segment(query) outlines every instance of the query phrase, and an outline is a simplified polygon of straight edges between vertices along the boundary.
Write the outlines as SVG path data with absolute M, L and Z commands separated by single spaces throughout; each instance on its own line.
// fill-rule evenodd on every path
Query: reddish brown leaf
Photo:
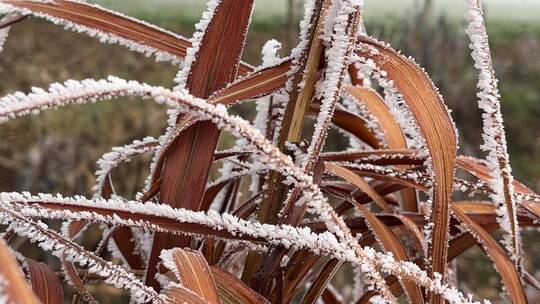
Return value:
M 222 189 L 238 180 L 241 177 L 235 177 L 228 179 L 213 185 L 206 190 L 204 196 L 202 204 L 202 210 L 206 210 L 210 207 L 210 203 L 211 204 Z
M 87 302 L 92 303 L 97 303 L 92 295 L 86 288 L 84 284 L 82 279 L 80 278 L 74 263 L 68 261 L 63 258 L 61 260 L 63 264 L 66 275 L 69 279 L 72 285 L 80 296 L 84 298 Z M 68 238 L 73 239 L 87 227 L 88 223 L 85 221 L 80 220 L 68 223 Z
M 185 303 L 194 304 L 209 304 L 209 303 L 193 292 L 188 289 L 178 286 L 173 286 L 175 287 L 167 288 L 163 293 L 170 299 L 172 304 L 187 304 Z
M 241 100 L 251 99 L 267 95 L 283 87 L 287 79 L 287 74 L 290 68 L 290 61 L 288 60 L 277 65 L 266 68 L 248 75 L 223 89 L 215 93 L 209 98 L 209 102 L 227 105 L 234 102 Z
M 112 236 L 117 247 L 125 260 L 131 269 L 135 270 L 139 270 L 144 269 L 144 263 L 141 256 L 138 245 L 132 232 L 131 228 L 127 227 L 117 227 L 113 232 Z
M 360 102 L 366 106 L 371 114 L 377 119 L 379 126 L 383 132 L 387 144 L 390 149 L 406 149 L 407 145 L 405 137 L 399 125 L 392 115 L 390 110 L 380 95 L 375 91 L 368 88 L 347 86 L 345 89 Z M 403 201 L 403 207 L 405 211 L 416 212 L 418 209 L 416 195 L 414 189 L 403 189 L 401 193 Z M 409 167 L 407 166 L 399 166 L 399 168 L 406 169 Z
M 491 180 L 489 168 L 482 162 L 480 160 L 470 157 L 460 155 L 457 158 L 457 165 L 464 170 L 465 170 L 477 178 L 485 182 L 489 182 Z M 528 194 L 534 193 L 527 187 L 515 179 L 513 184 L 516 191 L 521 193 Z
M 388 227 L 369 211 L 365 206 L 358 204 L 356 206 L 361 212 L 371 228 L 377 236 L 383 247 L 388 251 L 392 252 L 396 260 L 401 261 L 410 261 L 404 246 L 396 235 Z M 408 280 L 402 280 L 402 284 L 408 296 L 411 303 L 424 303 L 422 292 L 419 286 L 412 281 Z
M 14 15 L 4 20 L 0 21 L 0 29 L 4 28 L 9 27 L 17 23 L 26 19 L 26 16 L 18 15 Z
M 84 284 L 82 279 L 80 278 L 76 268 L 74 264 L 70 262 L 68 262 L 63 259 L 62 261 L 64 265 L 64 267 L 66 274 L 69 278 L 71 284 L 75 289 L 80 296 L 90 303 L 97 303 L 97 302 L 92 295 L 86 288 Z
M 355 86 L 362 86 L 363 82 L 363 79 L 358 76 L 362 75 L 360 73 L 360 71 L 357 66 L 356 67 L 357 62 L 352 62 L 354 63 L 349 64 L 348 69 L 348 73 L 351 80 L 352 85 Z
M 477 159 L 470 157 L 462 156 L 457 157 L 457 165 L 462 169 L 466 171 L 474 176 L 480 180 L 487 183 L 491 180 L 490 171 L 488 167 L 481 161 Z M 528 201 L 519 202 L 522 207 L 530 213 L 540 219 L 540 208 L 539 204 L 534 202 Z M 513 183 L 514 190 L 522 194 L 532 195 L 536 195 L 533 191 L 515 179 Z
M 302 300 L 302 304 L 312 304 L 316 302 L 328 285 L 343 262 L 333 259 L 326 263 L 313 283 L 307 292 Z
M 188 48 L 191 47 L 191 43 L 188 39 L 160 29 L 135 19 L 126 17 L 113 11 L 102 9 L 82 2 L 58 0 L 51 1 L 51 3 L 40 3 L 36 1 L 14 0 L 0 0 L 3 2 L 18 7 L 27 9 L 33 12 L 45 14 L 71 22 L 75 24 L 99 30 L 105 33 L 123 38 L 139 44 L 145 45 L 176 56 L 180 58 L 184 57 Z M 239 70 L 240 74 L 244 75 L 254 70 L 251 66 L 245 63 L 240 63 Z
M 113 230 L 112 237 L 120 252 L 125 260 L 128 264 L 131 269 L 139 270 L 144 268 L 144 263 L 141 256 L 138 245 L 132 232 L 131 228 L 127 227 L 119 227 Z M 110 172 L 107 176 L 102 188 L 101 193 L 102 197 L 106 199 L 110 199 L 114 193 Z
M 28 271 L 32 288 L 35 293 L 41 302 L 41 303 L 46 304 L 64 303 L 62 284 L 54 272 L 45 264 L 28 258 L 26 260 L 28 267 Z
M 522 203 L 521 201 L 521 206 L 523 206 L 525 210 L 526 210 L 533 215 L 540 219 L 540 206 L 538 203 L 534 202 L 527 201 L 523 201 Z
M 216 283 L 219 295 L 223 304 L 261 304 L 269 303 L 268 300 L 263 297 L 248 286 L 242 281 L 228 272 L 218 267 L 212 266 L 211 269 L 212 274 Z
M 240 1 L 224 0 L 219 3 L 203 36 L 195 61 L 190 68 L 190 72 L 187 78 L 186 87 L 192 95 L 202 98 L 206 98 L 216 91 L 221 89 L 236 77 L 253 5 L 253 0 Z M 220 132 L 216 125 L 208 121 L 203 121 L 194 124 L 185 130 L 175 139 L 167 153 L 167 158 L 164 164 L 163 177 L 160 193 L 160 202 L 168 204 L 174 207 L 180 207 L 193 210 L 200 210 L 207 180 L 212 163 Z M 162 249 L 177 247 L 186 247 L 190 245 L 191 237 L 166 235 L 161 233 L 155 233 L 146 279 L 148 284 L 156 288 L 158 284 L 154 277 L 159 255 Z
M 264 239 L 256 238 L 246 235 L 234 235 L 224 230 L 220 230 L 199 224 L 185 223 L 168 218 L 154 215 L 150 215 L 143 213 L 135 212 L 131 210 L 114 210 L 103 208 L 93 207 L 67 203 L 61 205 L 48 202 L 33 202 L 29 202 L 29 205 L 35 205 L 52 210 L 68 210 L 76 212 L 94 212 L 101 215 L 108 216 L 114 216 L 124 220 L 138 220 L 145 221 L 171 233 L 186 234 L 196 234 L 221 237 L 231 239 L 238 239 L 261 242 L 264 242 Z
M 381 69 L 385 71 L 403 97 L 415 119 L 424 137 L 431 157 L 434 176 L 434 188 L 432 208 L 432 220 L 434 224 L 430 252 L 432 263 L 431 271 L 440 273 L 444 276 L 446 270 L 449 217 L 448 207 L 450 198 L 452 194 L 457 143 L 456 136 L 452 121 L 445 106 L 432 82 L 422 69 L 417 66 L 414 62 L 390 48 L 370 39 L 361 39 L 359 55 L 373 60 Z M 433 299 L 435 303 L 442 303 L 442 298 L 435 294 Z M 373 48 L 377 51 L 372 52 Z
M 2 280 L 2 283 L 0 287 L 3 295 L 7 298 L 6 301 L 18 304 L 26 304 L 39 303 L 39 301 L 34 294 L 26 281 L 19 265 L 10 249 L 4 240 L 0 240 L 0 259 L 2 262 L 2 267 L 0 267 L 0 276 Z
M 48 3 L 34 1 L 14 0 L 2 0 L 2 2 L 18 7 L 28 9 L 34 12 L 41 13 L 72 22 L 76 24 L 99 30 L 137 43 L 149 46 L 180 57 L 185 57 L 187 48 L 191 45 L 188 40 L 161 30 L 155 28 L 113 12 L 101 9 L 97 7 L 80 2 L 56 0 Z
M 309 251 L 304 249 L 304 250 L 295 251 L 287 266 L 284 276 L 284 289 L 283 291 L 285 299 L 285 302 L 289 302 L 292 298 L 299 285 L 304 280 L 309 272 L 314 266 L 322 257 L 315 256 Z
M 357 175 L 352 171 L 340 166 L 335 165 L 331 163 L 325 163 L 325 169 L 333 174 L 342 178 L 349 182 L 365 193 L 372 198 L 374 202 L 386 212 L 391 213 L 392 211 L 385 199 L 381 196 L 361 177 Z
M 461 204 L 453 204 L 452 207 L 453 214 L 476 236 L 483 247 L 489 254 L 490 259 L 493 261 L 497 270 L 500 275 L 508 293 L 513 303 L 526 303 L 528 302 L 518 273 L 514 266 L 514 264 L 503 249 L 500 246 L 495 239 L 476 222 L 467 216 L 465 212 L 461 208 Z
M 342 304 L 343 302 L 342 298 L 341 297 L 338 292 L 333 289 L 332 289 L 329 287 L 327 287 L 324 291 L 321 296 L 322 301 L 323 299 L 324 304 Z
M 403 292 L 403 290 L 400 285 L 399 282 L 395 276 L 389 276 L 385 278 L 386 283 L 390 288 L 391 291 L 394 296 L 399 297 Z M 369 290 L 363 294 L 361 298 L 357 300 L 356 304 L 367 304 L 372 302 L 368 301 L 374 296 L 380 293 L 377 293 L 379 292 L 373 290 Z
M 170 269 L 175 275 L 181 286 L 193 292 L 205 301 L 211 304 L 220 304 L 220 300 L 218 295 L 216 286 L 210 268 L 203 255 L 198 252 L 177 248 L 173 248 L 170 253 L 173 261 L 175 269 Z
M 538 291 L 540 291 L 540 283 L 534 276 L 529 273 L 525 271 L 523 271 L 522 275 L 525 282 L 530 286 L 534 288 Z
M 456 237 L 449 242 L 448 257 L 448 262 L 450 262 L 460 255 L 468 249 L 477 244 L 476 238 L 469 233 L 464 233 L 457 237 Z M 390 276 L 386 278 L 386 281 L 395 296 L 398 297 L 403 293 L 403 289 L 399 287 L 399 282 L 395 276 Z M 364 303 L 368 303 L 368 300 L 373 296 L 378 293 L 374 291 L 368 291 L 362 296 L 360 300 L 356 302 L 357 304 Z M 496 224 L 485 225 L 484 227 L 488 233 L 491 233 L 497 229 L 498 225 Z M 416 263 L 422 265 L 422 261 L 416 261 Z
M 402 130 L 392 115 L 388 107 L 381 96 L 375 91 L 373 89 L 361 87 L 346 86 L 345 89 L 348 93 L 354 97 L 356 101 L 364 105 L 375 118 L 377 118 L 378 124 L 383 132 L 387 143 L 390 149 L 406 149 L 407 145 Z
M 428 190 L 426 186 L 417 182 L 416 181 L 400 177 L 391 176 L 367 169 L 357 169 L 351 166 L 350 170 L 354 172 L 360 176 L 365 176 L 373 178 L 381 181 L 394 183 L 401 185 L 405 187 L 409 187 L 417 189 L 422 191 L 426 191 Z
M 378 149 L 380 150 L 366 151 L 357 151 L 335 152 L 329 152 L 321 154 L 323 161 L 350 161 L 375 164 L 378 165 L 421 165 L 425 162 L 425 158 L 417 156 L 417 151 L 409 149 Z
M 378 140 L 371 130 L 367 127 L 367 123 L 360 117 L 346 110 L 342 109 L 335 109 L 334 114 L 332 118 L 332 123 L 338 127 L 350 133 L 356 137 L 370 146 L 376 149 L 382 148 Z M 315 105 L 311 105 L 308 114 L 311 115 L 317 115 L 319 112 L 319 107 Z
M 425 242 L 424 235 L 416 223 L 408 217 L 403 215 L 396 215 L 396 217 L 400 219 L 403 225 L 404 229 L 409 237 L 408 238 L 414 245 L 417 251 L 423 254 L 427 254 L 427 248 L 424 248 L 423 245 Z

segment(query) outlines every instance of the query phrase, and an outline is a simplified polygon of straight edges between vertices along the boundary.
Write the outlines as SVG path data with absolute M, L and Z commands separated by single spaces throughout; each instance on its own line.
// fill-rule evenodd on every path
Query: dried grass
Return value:
M 0 247 L 5 265 L 0 272 L 0 296 L 16 303 L 58 303 L 63 302 L 62 277 L 70 282 L 75 293 L 74 301 L 96 302 L 88 287 L 95 280 L 129 290 L 134 301 L 164 303 L 288 303 L 299 300 L 303 303 L 385 302 L 396 303 L 401 296 L 413 303 L 478 303 L 476 299 L 457 290 L 448 274 L 449 264 L 472 246 L 481 246 L 500 274 L 509 302 L 527 303 L 524 285 L 539 286 L 521 264 L 520 227 L 537 227 L 540 197 L 512 178 L 493 68 L 479 2 L 467 0 L 471 46 L 480 77 L 479 105 L 484 111 L 486 161 L 457 155 L 458 146 L 456 129 L 445 103 L 427 74 L 411 59 L 363 33 L 362 8 L 358 1 L 318 0 L 306 1 L 298 46 L 285 58 L 276 57 L 277 42 L 271 40 L 263 50 L 263 65 L 256 68 L 240 61 L 253 7 L 253 1 L 211 1 L 191 40 L 157 27 L 96 6 L 77 1 L 26 1 L 0 0 L 0 12 L 7 15 L 0 24 L 4 41 L 10 28 L 28 17 L 42 18 L 75 31 L 100 38 L 100 42 L 113 43 L 181 66 L 173 90 L 112 77 L 102 80 L 70 81 L 26 94 L 20 92 L 0 98 L 0 122 L 71 104 L 81 104 L 126 97 L 139 97 L 168 106 L 169 126 L 160 138 L 145 138 L 114 149 L 100 159 L 94 198 L 8 192 L 0 192 L 0 209 L 8 243 L 14 234 L 21 235 L 62 260 L 64 275 L 58 275 L 50 266 L 21 256 L 18 264 L 4 243 Z M 134 202 L 114 194 L 114 170 L 141 153 L 152 153 L 151 174 Z M 104 234 L 97 250 L 91 253 L 76 242 L 92 222 L 100 224 Z M 254 124 L 228 113 L 227 107 L 243 102 L 257 103 L 258 114 Z M 337 129 L 351 142 L 347 151 L 322 152 L 331 128 Z M 351 264 L 359 275 L 346 286 L 332 286 L 333 277 L 344 269 Z M 233 150 L 215 151 L 222 129 L 238 137 Z M 64 222 L 61 234 L 38 220 L 53 219 Z M 223 163 L 219 180 L 209 181 L 210 168 Z M 471 195 L 471 200 L 458 202 L 451 200 L 457 191 Z M 306 135 L 310 117 L 315 120 L 310 140 Z M 467 180 L 455 178 L 456 170 L 470 173 Z M 494 237 L 499 227 L 505 233 L 501 241 Z M 104 259 L 108 249 L 113 259 Z M 240 184 L 252 183 L 248 190 Z M 28 275 L 26 283 L 20 269 Z

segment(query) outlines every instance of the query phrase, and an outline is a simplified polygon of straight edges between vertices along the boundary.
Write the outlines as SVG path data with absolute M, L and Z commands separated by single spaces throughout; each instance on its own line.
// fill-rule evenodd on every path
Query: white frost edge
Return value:
M 17 14 L 25 16 L 32 16 L 44 19 L 56 25 L 62 26 L 65 29 L 79 33 L 83 33 L 91 37 L 98 38 L 101 43 L 116 44 L 128 48 L 129 50 L 141 53 L 148 57 L 154 56 L 157 62 L 170 62 L 174 64 L 181 64 L 182 58 L 168 52 L 165 52 L 149 46 L 109 33 L 82 25 L 60 18 L 43 13 L 24 8 L 20 8 L 9 4 L 0 3 L 0 13 L 11 14 Z M 181 36 L 148 23 L 137 19 L 126 16 L 117 12 L 107 10 L 97 5 L 84 3 L 79 1 L 71 1 L 82 3 L 88 6 L 95 7 L 116 15 L 153 28 L 162 32 L 176 37 L 179 39 L 186 39 Z M 54 4 L 54 1 L 47 1 Z M 43 1 L 33 1 L 36 2 L 45 2 Z
M 507 149 L 507 145 L 501 109 L 500 98 L 492 62 L 487 34 L 485 26 L 481 4 L 479 0 L 464 0 L 466 7 L 466 18 L 468 22 L 466 32 L 471 41 L 470 46 L 472 59 L 474 60 L 474 66 L 479 72 L 479 78 L 477 86 L 479 90 L 477 94 L 479 107 L 483 112 L 483 132 L 482 137 L 484 142 L 481 146 L 481 150 L 487 152 L 486 164 L 490 170 L 490 179 L 489 184 L 493 191 L 490 197 L 497 206 L 497 220 L 503 231 L 503 245 L 510 254 L 511 258 L 516 264 L 520 263 L 521 242 L 517 217 L 517 206 L 511 166 Z M 505 196 L 506 191 L 511 198 L 511 206 L 514 211 L 511 219 Z M 499 160 L 503 160 L 506 166 L 502 166 Z M 508 180 L 507 184 L 504 183 L 504 175 Z M 511 228 L 514 223 L 515 230 Z

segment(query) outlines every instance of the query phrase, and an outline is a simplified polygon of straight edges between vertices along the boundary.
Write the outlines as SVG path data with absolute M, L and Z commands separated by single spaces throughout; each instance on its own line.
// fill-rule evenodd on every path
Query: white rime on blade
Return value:
M 1 276 L 0 277 L 0 303 L 9 303 L 10 298 L 6 290 L 9 284 L 9 282 L 5 277 Z
M 83 33 L 91 37 L 98 38 L 101 43 L 116 44 L 129 48 L 129 50 L 144 54 L 148 57 L 153 56 L 158 62 L 162 61 L 171 62 L 178 65 L 183 59 L 175 55 L 140 43 L 136 41 L 124 38 L 117 35 L 105 32 L 101 30 L 89 27 L 44 13 L 25 8 L 21 8 L 11 4 L 0 3 L 0 13 L 13 14 L 17 14 L 25 16 L 31 16 L 44 19 L 52 23 L 63 27 L 66 29 L 79 33 Z M 67 1 L 78 3 L 104 11 L 149 27 L 180 39 L 185 40 L 185 38 L 181 36 L 148 23 L 113 11 L 107 10 L 95 4 L 89 4 L 79 1 Z M 39 1 L 33 0 L 37 3 L 41 2 L 53 4 L 56 1 Z
M 308 211 L 317 215 L 327 226 L 329 231 L 336 234 L 342 245 L 354 251 L 355 258 L 363 262 L 366 276 L 372 279 L 377 289 L 381 290 L 389 300 L 393 297 L 389 291 L 384 280 L 375 266 L 379 264 L 380 260 L 366 255 L 370 248 L 362 248 L 358 243 L 343 220 L 334 211 L 317 185 L 313 183 L 312 177 L 296 166 L 290 157 L 285 155 L 256 129 L 243 119 L 239 117 L 229 115 L 225 107 L 221 105 L 213 105 L 190 95 L 186 91 L 175 92 L 159 87 L 153 87 L 132 81 L 128 82 L 115 78 L 110 81 L 100 82 L 92 81 L 90 88 L 77 82 L 73 86 L 83 89 L 87 89 L 86 93 L 95 98 L 105 88 L 110 88 L 111 84 L 116 89 L 118 84 L 126 97 L 130 95 L 151 97 L 160 103 L 178 106 L 183 113 L 189 113 L 198 119 L 209 120 L 240 138 L 244 138 L 249 144 L 255 148 L 257 153 L 252 155 L 254 160 L 284 175 L 289 176 L 296 186 L 303 190 L 304 199 L 308 202 Z M 38 101 L 44 96 L 46 100 L 55 99 L 50 97 L 50 93 L 40 91 Z M 23 94 L 15 98 L 15 103 L 21 100 L 27 101 L 27 96 Z M 66 87 L 60 85 L 60 91 L 64 91 Z M 72 91 L 68 89 L 69 96 L 73 97 Z M 77 101 L 81 95 L 74 94 Z M 28 104 L 34 104 L 31 100 Z M 390 269 L 396 269 L 393 265 Z
M 270 113 L 273 96 L 270 95 L 259 98 L 256 102 L 256 111 L 257 113 L 253 123 L 254 127 L 261 131 L 263 134 L 267 134 L 268 124 L 271 123 Z M 262 57 L 262 66 L 269 66 L 281 62 L 277 54 L 277 53 L 282 47 L 281 43 L 274 39 L 266 41 L 261 51 Z M 250 185 L 250 190 L 253 195 L 258 192 L 260 181 L 260 176 L 255 174 L 252 178 Z
M 14 118 L 25 116 L 31 114 L 36 114 L 47 109 L 54 109 L 73 104 L 77 104 L 94 103 L 100 101 L 130 96 L 142 97 L 147 99 L 152 97 L 153 93 L 158 95 L 169 90 L 159 87 L 155 87 L 134 81 L 127 81 L 110 75 L 107 79 L 98 80 L 88 79 L 80 81 L 72 80 L 68 80 L 62 84 L 58 83 L 51 84 L 47 91 L 34 87 L 31 93 L 25 94 L 21 92 L 17 92 L 0 98 L 0 124 Z M 177 103 L 169 99 L 154 99 L 156 102 L 169 105 L 171 107 L 177 107 Z
M 342 102 L 346 109 L 351 112 L 357 115 L 361 118 L 366 122 L 366 127 L 372 132 L 382 148 L 387 148 L 386 138 L 381 128 L 378 120 L 368 109 L 363 103 L 356 102 L 352 96 L 345 91 L 342 97 Z M 356 137 L 345 131 L 338 129 L 343 131 L 349 139 L 349 146 L 348 150 L 372 150 L 369 146 Z
M 475 68 L 479 70 L 479 80 L 477 85 L 480 90 L 477 94 L 479 108 L 483 110 L 483 138 L 484 142 L 480 149 L 487 152 L 486 163 L 490 170 L 490 186 L 493 191 L 491 198 L 497 206 L 498 221 L 505 234 L 503 238 L 504 245 L 519 270 L 521 246 L 518 221 L 517 220 L 516 197 L 514 192 L 513 179 L 507 148 L 506 138 L 501 111 L 498 89 L 490 53 L 488 38 L 486 31 L 481 4 L 479 0 L 465 0 L 468 25 L 466 32 L 470 38 L 471 55 L 475 63 Z
M 339 99 L 340 88 L 347 66 L 350 61 L 350 56 L 356 33 L 351 36 L 351 31 L 355 29 L 356 24 L 350 24 L 351 20 L 360 9 L 359 4 L 354 1 L 335 1 L 328 10 L 329 12 L 325 19 L 323 40 L 327 41 L 330 45 L 325 54 L 327 63 L 324 75 L 324 80 L 321 87 L 322 99 L 320 110 L 314 128 L 314 133 L 309 147 L 307 151 L 308 156 L 302 166 L 307 168 L 313 165 L 313 160 L 321 151 L 326 139 L 327 133 L 334 111 Z
M 221 1 L 222 0 L 211 0 L 207 2 L 207 9 L 203 12 L 202 17 L 199 22 L 195 26 L 195 32 L 190 40 L 191 44 L 191 47 L 187 49 L 186 55 L 184 59 L 184 64 L 176 76 L 175 81 L 177 85 L 174 90 L 176 91 L 185 88 L 186 82 L 191 70 L 192 66 L 195 62 L 197 54 L 201 46 L 202 40 L 211 21 Z
M 310 28 L 316 25 L 312 24 L 312 19 L 314 18 L 315 0 L 306 0 L 304 3 L 304 14 L 300 24 L 299 41 L 295 48 L 292 49 L 290 57 L 291 61 L 291 67 L 287 73 L 287 80 L 284 89 L 274 94 L 274 101 L 273 114 L 276 118 L 275 121 L 274 140 L 277 142 L 283 120 L 284 114 L 291 92 L 295 75 L 299 72 L 302 56 L 307 56 L 309 44 L 309 36 Z
M 16 232 L 39 241 L 42 248 L 61 254 L 66 253 L 70 261 L 93 265 L 99 261 L 99 269 L 111 273 L 119 272 L 110 282 L 119 287 L 132 288 L 143 283 L 135 279 L 130 283 L 124 277 L 132 275 L 119 266 L 110 267 L 101 265 L 109 262 L 98 260 L 89 252 L 79 249 L 78 245 L 66 241 L 59 235 L 27 219 L 27 217 L 73 220 L 84 220 L 105 223 L 110 225 L 127 226 L 155 229 L 151 224 L 146 224 L 138 220 L 123 220 L 118 215 L 107 216 L 85 211 L 69 211 L 70 206 L 97 208 L 113 211 L 128 211 L 133 214 L 147 214 L 185 223 L 194 223 L 229 232 L 234 235 L 247 235 L 264 239 L 271 244 L 280 245 L 298 250 L 307 249 L 318 255 L 327 255 L 345 262 L 350 262 L 360 267 L 368 278 L 377 269 L 387 274 L 411 280 L 444 297 L 452 303 L 480 303 L 471 301 L 457 290 L 440 281 L 440 278 L 434 280 L 424 271 L 412 262 L 396 261 L 391 254 L 378 252 L 369 246 L 353 249 L 344 242 L 338 240 L 334 234 L 329 232 L 315 233 L 306 227 L 295 227 L 287 225 L 273 225 L 243 220 L 225 212 L 221 214 L 212 210 L 205 212 L 173 208 L 167 204 L 143 203 L 118 199 L 88 199 L 80 196 L 74 197 L 63 197 L 59 195 L 3 192 L 0 195 L 0 212 L 8 215 L 3 221 L 18 222 Z M 63 206 L 64 208 L 49 209 L 37 206 L 34 202 L 42 202 Z M 377 289 L 381 285 L 375 285 Z
M 299 43 L 297 45 L 291 52 L 292 67 L 288 74 L 289 78 L 286 85 L 286 89 L 289 93 L 292 85 L 292 76 L 296 74 L 300 68 L 299 61 L 303 53 L 307 52 L 309 45 L 309 37 L 308 37 L 310 28 L 315 25 L 311 24 L 315 7 L 315 0 L 306 0 L 304 3 L 304 14 L 303 18 L 300 23 Z
M 119 288 L 124 288 L 130 291 L 134 299 L 140 303 L 146 303 L 150 301 L 154 303 L 162 303 L 164 304 L 168 302 L 166 297 L 155 292 L 155 290 L 145 285 L 131 273 L 121 267 L 94 255 L 75 243 L 66 240 L 56 232 L 50 229 L 41 222 L 35 222 L 25 217 L 21 214 L 6 207 L 2 198 L 1 203 L 0 212 L 4 215 L 2 219 L 3 224 L 8 224 L 9 229 L 35 243 L 45 251 L 49 251 L 54 255 L 59 258 L 88 267 L 88 271 L 105 277 L 104 282 Z
M 5 27 L 0 29 L 0 52 L 2 52 L 5 44 L 9 35 L 9 33 L 11 26 L 7 26 Z M 18 15 L 12 14 L 6 14 L 0 21 L 0 23 L 2 23 L 11 19 L 17 16 Z
M 158 147 L 159 141 L 152 137 L 146 137 L 141 140 L 135 140 L 130 144 L 118 147 L 113 147 L 111 151 L 103 155 L 97 162 L 98 168 L 96 172 L 96 184 L 93 189 L 96 197 L 102 197 L 102 190 L 108 174 L 113 170 L 121 163 L 130 161 L 132 157 L 143 153 L 155 151 Z
M 432 188 L 435 175 L 432 169 L 432 162 L 427 145 L 417 122 L 407 104 L 395 86 L 393 81 L 387 77 L 387 73 L 379 68 L 373 60 L 360 57 L 358 60 L 361 69 L 365 75 L 369 75 L 377 81 L 384 91 L 384 101 L 390 110 L 392 116 L 396 121 L 402 130 L 404 134 L 409 148 L 414 148 L 419 150 L 419 154 L 428 156 L 425 163 L 427 172 L 431 182 Z M 424 227 L 424 242 L 423 246 L 427 247 L 431 244 L 433 223 L 429 222 L 432 212 L 433 190 L 428 191 L 429 198 L 424 203 L 426 211 L 424 215 L 428 222 Z M 365 44 L 364 47 L 373 52 L 378 52 Z
M 384 101 L 390 110 L 391 114 L 403 131 L 409 148 L 416 148 L 422 153 L 427 155 L 428 153 L 427 146 L 416 121 L 414 118 L 412 113 L 391 79 L 388 79 L 386 72 L 380 69 L 373 60 L 360 57 L 358 60 L 358 65 L 363 73 L 378 81 L 379 86 L 383 88 L 384 97 Z

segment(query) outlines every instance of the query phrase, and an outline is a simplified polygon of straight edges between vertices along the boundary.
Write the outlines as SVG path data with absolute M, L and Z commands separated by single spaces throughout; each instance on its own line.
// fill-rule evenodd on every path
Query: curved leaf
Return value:
M 451 118 L 441 98 L 432 82 L 422 69 L 411 60 L 400 54 L 391 48 L 373 40 L 364 38 L 360 40 L 359 55 L 368 59 L 372 59 L 378 67 L 385 71 L 403 97 L 415 119 L 426 142 L 431 159 L 434 178 L 432 212 L 433 232 L 430 249 L 430 255 L 432 259 L 431 271 L 444 275 L 446 270 L 449 217 L 449 201 L 452 194 L 457 143 L 456 135 Z M 434 303 L 442 303 L 442 297 L 434 295 Z
M 342 167 L 329 163 L 325 163 L 325 169 L 333 174 L 342 178 L 349 182 L 365 193 L 372 198 L 374 202 L 386 212 L 391 213 L 392 211 L 385 199 L 381 196 L 361 177 L 357 175 L 352 171 Z
M 336 259 L 330 259 L 322 268 L 319 274 L 307 292 L 302 300 L 302 304 L 312 304 L 316 302 L 323 293 L 330 281 L 334 276 L 338 269 L 339 269 L 343 262 Z
M 371 228 L 374 232 L 384 248 L 389 251 L 392 252 L 397 261 L 409 261 L 405 248 L 397 236 L 383 223 L 364 206 L 359 204 L 355 206 L 359 209 Z M 402 284 L 412 304 L 413 303 L 424 303 L 422 292 L 419 286 L 412 281 L 408 280 L 402 280 Z
M 390 110 L 380 95 L 372 89 L 361 87 L 346 86 L 345 89 L 350 94 L 359 102 L 365 105 L 373 116 L 375 116 L 384 135 L 389 148 L 392 149 L 406 149 L 407 145 L 405 137 L 399 125 L 391 114 Z M 412 189 L 405 189 L 401 191 L 404 210 L 414 212 L 418 211 L 416 192 Z M 401 168 L 405 169 L 409 166 L 398 166 Z
M 185 303 L 194 304 L 209 304 L 209 303 L 193 292 L 188 289 L 179 286 L 170 287 L 165 289 L 164 294 L 171 300 L 172 304 L 187 304 Z
M 203 255 L 197 252 L 189 250 L 185 250 L 180 248 L 174 248 L 168 252 L 172 261 L 166 260 L 164 262 L 166 267 L 170 269 L 175 275 L 181 286 L 193 292 L 205 301 L 211 304 L 220 304 L 220 300 L 217 291 L 215 283 L 209 266 L 206 261 Z
M 338 127 L 350 133 L 370 146 L 376 149 L 382 148 L 377 138 L 367 126 L 367 123 L 362 118 L 358 116 L 353 113 L 343 109 L 336 108 L 332 117 L 332 123 Z M 311 105 L 308 110 L 308 114 L 314 116 L 319 113 L 319 106 Z
M 188 49 L 192 45 L 188 39 L 177 34 L 160 28 L 137 19 L 109 10 L 103 8 L 99 6 L 78 1 L 55 0 L 48 2 L 43 1 L 21 0 L 0 0 L 0 3 L 8 4 L 18 8 L 29 10 L 37 17 L 48 16 L 69 22 L 80 27 L 85 27 L 91 30 L 97 30 L 112 37 L 119 37 L 138 45 L 146 46 L 179 58 L 185 57 Z M 254 70 L 249 64 L 241 63 L 239 67 L 240 74 L 246 74 Z
M 62 284 L 55 273 L 46 264 L 27 258 L 26 262 L 28 266 L 28 271 L 32 288 L 42 304 L 64 304 Z
M 425 162 L 425 158 L 418 156 L 416 150 L 406 149 L 378 149 L 380 150 L 366 151 L 357 151 L 333 152 L 326 152 L 321 155 L 324 161 L 351 161 L 381 165 L 421 165 Z
M 0 239 L 0 259 L 2 262 L 2 267 L 0 267 L 0 276 L 1 280 L 0 289 L 3 298 L 5 297 L 6 302 L 10 302 L 20 304 L 26 304 L 39 303 L 39 301 L 34 294 L 25 279 L 18 262 L 16 260 L 10 249 L 3 239 Z
M 205 22 L 194 35 L 200 38 L 198 45 L 194 46 L 193 62 L 187 62 L 181 73 L 185 73 L 185 87 L 193 96 L 206 99 L 214 92 L 221 89 L 236 78 L 242 54 L 253 7 L 253 0 L 236 1 L 230 0 L 223 0 L 215 3 L 216 7 L 208 6 L 209 11 L 204 12 L 207 19 L 200 22 Z M 163 179 L 160 189 L 160 202 L 173 206 L 193 210 L 201 210 L 205 188 L 213 161 L 214 154 L 220 135 L 220 129 L 210 121 L 200 121 L 187 128 L 174 139 L 167 153 L 162 175 Z M 154 237 L 146 278 L 146 283 L 157 288 L 158 284 L 154 277 L 160 252 L 164 249 L 176 247 L 189 247 L 191 243 L 191 236 L 175 236 L 157 232 Z
M 236 101 L 257 98 L 267 95 L 283 87 L 286 83 L 291 64 L 289 59 L 277 65 L 262 69 L 263 70 L 256 71 L 228 85 L 223 89 L 215 93 L 209 98 L 208 102 L 213 103 L 217 103 L 227 105 Z
M 494 262 L 495 266 L 499 273 L 506 288 L 506 290 L 513 303 L 528 303 L 519 275 L 514 266 L 514 264 L 505 252 L 491 235 L 487 232 L 477 223 L 466 215 L 459 204 L 453 204 L 452 207 L 453 214 L 467 227 L 478 240 L 489 254 L 490 259 Z
M 207 235 L 230 239 L 237 239 L 260 242 L 264 242 L 264 239 L 254 237 L 247 235 L 235 235 L 223 230 L 217 229 L 200 224 L 186 223 L 162 216 L 147 214 L 143 212 L 138 212 L 131 210 L 124 210 L 85 206 L 67 203 L 59 204 L 52 202 L 46 202 L 34 201 L 29 203 L 29 207 L 33 205 L 40 206 L 36 208 L 45 208 L 51 210 L 70 211 L 84 213 L 89 212 L 108 217 L 113 217 L 124 220 L 140 221 L 144 221 L 154 226 L 153 228 L 157 230 L 161 229 L 170 233 L 183 234 L 190 234 Z M 129 227 L 138 227 L 135 223 Z M 95 219 L 95 222 L 100 222 L 100 219 Z M 105 221 L 104 223 L 109 223 Z
M 187 48 L 192 44 L 186 39 L 173 33 L 158 28 L 141 21 L 101 8 L 101 7 L 77 1 L 54 0 L 49 2 L 37 1 L 13 0 L 2 0 L 0 2 L 31 11 L 38 17 L 46 15 L 73 23 L 79 26 L 83 26 L 89 29 L 97 30 L 109 35 L 122 38 L 137 44 L 144 45 L 181 58 L 185 56 Z
M 270 302 L 248 286 L 242 281 L 228 272 L 218 267 L 211 266 L 211 272 L 216 283 L 218 292 L 223 304 L 265 304 Z

